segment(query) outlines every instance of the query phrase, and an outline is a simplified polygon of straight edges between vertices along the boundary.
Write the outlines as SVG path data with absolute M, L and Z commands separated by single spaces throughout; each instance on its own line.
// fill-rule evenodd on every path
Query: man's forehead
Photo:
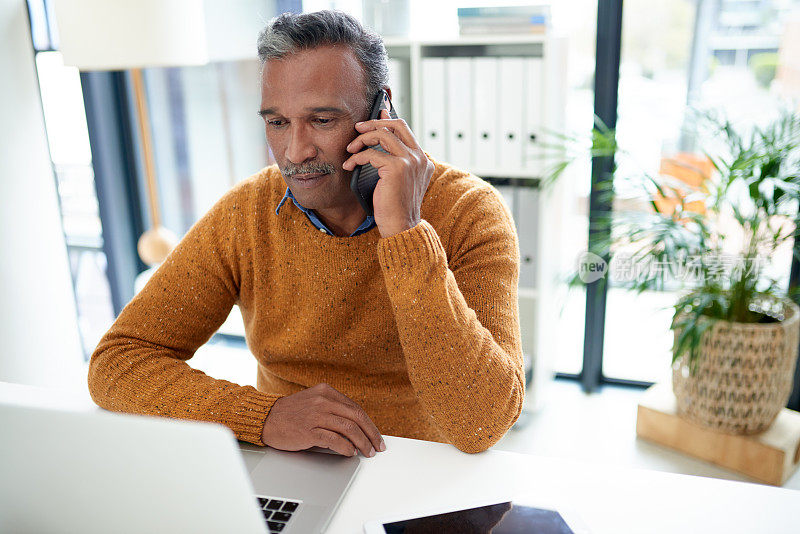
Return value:
M 265 115 L 275 114 L 290 115 L 307 115 L 318 113 L 353 114 L 358 112 L 363 99 L 353 97 L 348 93 L 343 93 L 326 89 L 320 86 L 306 86 L 305 90 L 281 91 L 276 92 L 265 90 L 262 93 L 260 114 Z
M 262 86 L 261 109 L 283 114 L 296 114 L 312 112 L 321 108 L 334 108 L 344 110 L 348 113 L 360 113 L 362 107 L 365 88 L 365 79 L 362 67 L 349 47 L 343 46 L 326 46 L 292 53 L 280 59 L 267 60 L 263 66 L 261 82 Z

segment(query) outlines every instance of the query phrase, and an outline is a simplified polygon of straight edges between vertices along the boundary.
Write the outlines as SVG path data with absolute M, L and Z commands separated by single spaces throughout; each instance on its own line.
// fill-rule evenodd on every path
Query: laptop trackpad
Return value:
M 323 502 L 331 500 L 335 503 L 348 486 L 361 461 L 359 457 L 347 457 L 335 454 L 324 454 L 306 451 L 289 452 L 271 449 L 265 454 L 244 450 L 242 452 L 249 470 L 254 489 L 259 494 L 301 499 L 307 502 Z

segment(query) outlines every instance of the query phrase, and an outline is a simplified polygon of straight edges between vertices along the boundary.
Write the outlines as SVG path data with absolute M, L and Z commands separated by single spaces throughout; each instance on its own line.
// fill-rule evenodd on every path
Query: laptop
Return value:
M 244 534 L 285 533 L 291 534 L 323 532 L 360 466 L 361 458 L 312 451 L 286 452 L 237 441 L 229 428 L 219 424 L 99 411 L 75 412 L 0 403 L 0 532 L 29 533 L 169 533 L 182 532 L 205 533 L 235 532 Z

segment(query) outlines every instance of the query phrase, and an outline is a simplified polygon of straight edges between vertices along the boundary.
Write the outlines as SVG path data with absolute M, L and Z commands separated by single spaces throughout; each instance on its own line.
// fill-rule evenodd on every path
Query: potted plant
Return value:
M 674 333 L 672 383 L 680 415 L 696 423 L 725 432 L 751 434 L 766 430 L 785 405 L 791 392 L 800 331 L 800 309 L 789 297 L 790 292 L 771 271 L 773 258 L 780 252 L 791 249 L 798 232 L 800 188 L 800 116 L 785 110 L 777 119 L 763 127 L 753 126 L 746 135 L 740 128 L 713 112 L 698 113 L 699 130 L 709 146 L 702 157 L 662 163 L 661 172 L 621 171 L 629 155 L 616 144 L 615 133 L 598 122 L 592 137 L 592 155 L 616 157 L 614 171 L 599 186 L 616 200 L 614 211 L 600 221 L 605 238 L 590 252 L 608 260 L 610 274 L 621 261 L 637 274 L 626 283 L 632 291 L 681 289 L 670 326 Z M 575 156 L 563 160 L 549 178 L 555 180 Z M 607 283 L 610 275 L 597 281 Z M 662 172 L 671 165 L 673 172 Z M 620 200 L 623 190 L 628 198 Z

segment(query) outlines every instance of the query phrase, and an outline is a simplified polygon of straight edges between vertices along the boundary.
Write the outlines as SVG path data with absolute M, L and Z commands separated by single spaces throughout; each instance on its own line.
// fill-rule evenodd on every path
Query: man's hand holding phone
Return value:
M 381 111 L 381 118 L 357 123 L 354 128 L 360 133 L 347 147 L 348 152 L 355 153 L 343 163 L 343 169 L 352 171 L 357 165 L 371 164 L 377 170 L 380 177 L 375 188 L 373 199 L 374 215 L 376 224 L 382 237 L 386 238 L 414 227 L 421 221 L 420 209 L 422 200 L 434 170 L 434 165 L 427 157 L 404 120 L 400 119 L 391 119 L 389 114 L 385 109 Z M 367 148 L 379 144 L 386 152 Z
M 345 456 L 354 456 L 359 451 L 367 458 L 385 450 L 385 445 L 378 429 L 361 407 L 357 403 L 327 384 L 322 383 L 294 394 L 279 399 L 274 403 L 266 420 L 262 435 L 262 441 L 267 445 L 280 450 L 293 451 L 304 450 L 316 446 L 330 449 Z

